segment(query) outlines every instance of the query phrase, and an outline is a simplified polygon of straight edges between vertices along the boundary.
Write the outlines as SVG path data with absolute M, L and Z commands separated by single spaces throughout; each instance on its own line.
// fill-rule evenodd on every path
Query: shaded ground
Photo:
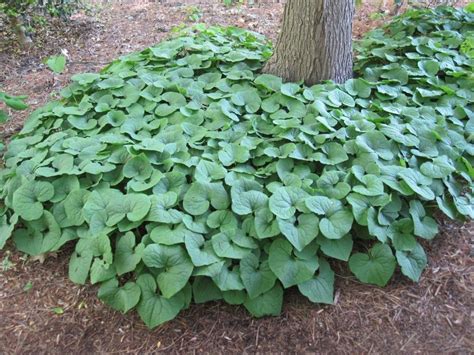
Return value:
M 338 274 L 335 305 L 323 307 L 312 304 L 292 290 L 285 294 L 285 304 L 282 316 L 257 320 L 250 317 L 243 308 L 219 303 L 193 305 L 176 319 L 152 331 L 147 330 L 136 314 L 121 315 L 101 303 L 96 296 L 96 289 L 91 286 L 82 287 L 72 284 L 67 277 L 68 250 L 48 258 L 44 264 L 24 258 L 10 246 L 6 251 L 0 251 L 0 353 L 33 353 L 149 352 L 153 351 L 182 352 L 204 351 L 212 353 L 222 351 L 248 352 L 303 351 L 354 353 L 470 353 L 474 347 L 472 320 L 474 316 L 474 265 L 472 257 L 472 244 L 474 240 L 474 223 L 462 225 L 442 222 L 441 235 L 426 246 L 430 264 L 417 285 L 397 275 L 385 289 L 359 284 L 341 265 L 334 265 Z M 105 63 L 122 54 L 141 49 L 162 40 L 173 27 L 183 22 L 189 24 L 189 5 L 164 4 L 131 1 L 125 4 L 101 6 L 94 18 L 78 16 L 66 27 L 60 23 L 36 33 L 36 47 L 24 53 L 12 43 L 7 33 L 0 41 L 0 62 L 3 70 L 0 74 L 1 89 L 16 94 L 27 94 L 32 109 L 50 99 L 50 93 L 64 86 L 73 73 L 99 70 Z M 209 0 L 197 5 L 202 13 L 201 22 L 237 25 L 261 32 L 273 39 L 277 36 L 282 4 L 262 4 L 254 7 L 228 8 Z M 386 20 L 379 12 L 376 0 L 367 2 L 359 11 L 354 26 L 355 37 Z M 54 76 L 40 62 L 49 55 L 57 54 L 65 48 L 70 57 L 65 74 Z M 27 115 L 14 113 L 14 120 L 0 130 L 7 135 L 18 129 Z

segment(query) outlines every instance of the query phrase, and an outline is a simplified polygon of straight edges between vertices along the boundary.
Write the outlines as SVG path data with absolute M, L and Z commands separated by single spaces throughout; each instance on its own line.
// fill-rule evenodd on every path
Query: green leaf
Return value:
M 369 196 L 376 196 L 384 194 L 384 187 L 382 182 L 379 177 L 369 174 L 361 177 L 360 181 L 365 185 L 357 185 L 353 187 L 354 191 L 362 195 Z
M 377 239 L 383 243 L 387 242 L 388 232 L 388 227 L 379 223 L 377 216 L 377 212 L 374 207 L 370 207 L 368 210 L 367 217 L 369 234 L 376 237 Z
M 298 288 L 301 293 L 308 298 L 311 302 L 318 303 L 333 304 L 334 280 L 334 273 L 331 268 L 328 262 L 323 259 L 319 259 L 320 265 L 318 275 L 309 280 L 302 283 L 298 284 Z
M 103 189 L 105 190 L 94 191 L 90 194 L 83 208 L 83 214 L 86 220 L 91 223 L 98 217 L 102 218 L 105 226 L 112 227 L 121 221 L 129 211 L 129 205 L 121 192 L 115 189 Z
M 101 81 L 97 84 L 99 88 L 104 89 L 114 89 L 118 88 L 123 87 L 124 83 L 124 80 L 120 78 L 116 77 L 111 77 Z
M 206 183 L 194 182 L 190 187 L 184 196 L 183 205 L 185 211 L 192 215 L 196 216 L 201 215 L 208 211 L 210 206 L 218 210 L 227 208 L 230 202 L 229 201 L 228 195 L 223 186 L 222 183 Z
M 428 200 L 432 200 L 436 197 L 433 192 L 429 186 L 433 183 L 431 178 L 425 176 L 421 173 L 416 170 L 409 168 L 407 168 L 398 173 L 398 175 L 411 189 L 422 197 Z
M 421 245 L 417 244 L 415 245 L 417 246 L 410 251 L 397 251 L 396 254 L 397 262 L 401 267 L 402 273 L 408 277 L 413 281 L 418 282 L 420 278 L 422 272 L 427 264 L 427 260 L 426 255 Z
M 273 193 L 269 200 L 269 207 L 272 213 L 279 217 L 283 219 L 287 219 L 292 217 L 295 213 L 298 207 L 297 205 L 306 197 L 306 193 L 301 189 L 296 187 L 291 186 L 289 187 L 284 187 L 280 188 Z
M 46 61 L 47 66 L 55 73 L 62 73 L 64 70 L 66 63 L 66 58 L 63 54 L 58 56 L 53 56 L 49 57 Z
M 400 84 L 404 85 L 408 83 L 408 73 L 406 69 L 402 67 L 399 66 L 397 67 L 386 71 L 380 76 L 386 79 L 398 80 L 397 81 L 401 83 Z
M 84 218 L 83 209 L 88 199 L 90 192 L 86 190 L 74 190 L 69 193 L 64 201 L 64 208 L 67 218 L 71 225 L 75 226 L 79 226 L 84 223 Z
M 318 237 L 317 241 L 321 248 L 321 251 L 326 255 L 333 258 L 345 261 L 348 261 L 352 250 L 353 245 L 353 241 L 351 235 L 347 235 L 340 239 L 329 239 L 322 237 Z
M 186 98 L 179 93 L 173 92 L 165 92 L 160 98 L 168 103 L 165 103 L 158 105 L 154 113 L 159 116 L 167 116 L 179 109 L 181 107 L 186 105 Z
M 64 313 L 64 309 L 61 307 L 56 307 L 52 308 L 52 311 L 57 315 L 62 315 Z
M 9 117 L 7 113 L 2 109 L 0 109 L 0 124 L 2 124 L 8 121 Z M 2 150 L 4 149 L 4 145 L 2 144 L 0 148 L 0 150 Z
M 206 221 L 207 226 L 213 229 L 219 229 L 224 230 L 237 228 L 238 221 L 235 215 L 231 211 L 220 210 L 210 213 Z
M 111 265 L 105 260 L 99 258 L 95 258 L 91 266 L 90 271 L 90 280 L 93 285 L 100 282 L 108 281 L 116 276 L 116 271 L 113 265 Z
M 71 281 L 78 284 L 85 284 L 87 279 L 92 262 L 93 256 L 91 252 L 85 252 L 79 255 L 77 251 L 72 254 L 69 263 L 69 268 L 68 274 Z
M 129 211 L 126 215 L 127 219 L 131 221 L 139 221 L 143 219 L 148 213 L 150 209 L 151 205 L 151 200 L 147 195 L 143 194 L 127 194 L 126 197 L 128 201 L 129 207 Z
M 222 293 L 220 290 L 210 278 L 206 277 L 195 277 L 193 284 L 193 294 L 194 302 L 198 304 L 217 300 L 222 299 Z
M 232 198 L 232 211 L 239 215 L 245 215 L 250 214 L 266 206 L 268 202 L 268 197 L 263 192 L 257 191 L 235 192 L 236 186 L 234 185 L 231 190 Z
M 344 86 L 346 90 L 350 95 L 354 96 L 358 96 L 362 98 L 366 98 L 370 97 L 371 91 L 371 87 L 369 83 L 362 79 L 358 78 L 356 79 L 350 79 L 345 82 Z
M 10 238 L 13 232 L 18 221 L 18 215 L 15 214 L 11 216 L 9 222 L 6 215 L 0 216 L 0 249 L 3 249 L 7 240 Z
M 177 194 L 173 192 L 169 192 L 158 196 L 153 196 L 150 198 L 151 204 L 150 210 L 148 216 L 147 214 L 146 220 L 156 222 L 168 224 L 176 224 L 181 222 L 183 215 L 179 210 L 171 208 L 177 203 Z
M 220 180 L 224 178 L 227 172 L 225 168 L 218 164 L 214 162 L 203 160 L 202 159 L 196 167 L 195 173 L 195 177 L 196 181 L 210 182 L 214 180 Z
M 277 92 L 279 92 L 281 88 L 282 84 L 282 79 L 279 77 L 273 75 L 267 74 L 262 74 L 258 76 L 257 76 L 254 81 L 255 84 L 261 86 L 270 91 Z
M 236 144 L 231 144 L 223 143 L 223 149 L 218 152 L 218 156 L 219 160 L 223 165 L 227 167 L 232 165 L 236 163 L 244 163 L 248 161 L 250 157 L 250 153 L 246 147 Z
M 249 298 L 244 302 L 244 306 L 253 316 L 258 318 L 260 317 L 272 315 L 272 316 L 276 316 L 280 315 L 282 307 L 283 301 L 283 291 L 282 287 L 277 283 L 272 289 L 265 293 L 260 295 L 255 298 Z
M 98 297 L 113 308 L 123 313 L 125 313 L 137 305 L 140 299 L 141 291 L 139 286 L 134 282 L 129 281 L 123 286 L 119 287 L 117 279 L 114 278 L 101 284 L 98 293 Z
M 186 179 L 184 174 L 177 172 L 171 172 L 165 174 L 163 178 L 160 173 L 159 176 L 158 183 L 154 186 L 153 191 L 154 194 L 157 195 L 165 194 L 169 192 L 173 192 L 180 197 L 186 185 Z
M 253 90 L 247 90 L 235 92 L 231 97 L 231 100 L 234 105 L 241 106 L 245 106 L 245 110 L 250 113 L 255 113 L 260 109 L 261 101 L 258 91 L 251 89 Z
M 336 165 L 348 160 L 348 156 L 343 147 L 343 146 L 335 142 L 330 142 L 332 143 L 327 143 L 322 146 L 323 153 L 318 153 L 320 152 L 314 154 L 314 160 L 321 162 L 322 164 L 331 165 Z
M 280 234 L 279 226 L 278 225 L 277 220 L 271 211 L 267 208 L 261 208 L 256 212 L 255 217 L 254 224 L 256 233 L 258 238 L 261 239 L 270 238 Z
M 286 83 L 281 85 L 281 93 L 284 95 L 291 97 L 296 98 L 297 93 L 301 90 L 301 88 L 298 84 L 292 83 Z
M 61 236 L 61 229 L 51 213 L 45 210 L 43 214 L 39 219 L 32 221 L 26 223 L 27 229 L 19 229 L 14 232 L 13 239 L 17 248 L 21 251 L 30 255 L 41 255 L 53 250 L 55 245 L 59 240 Z
M 126 116 L 124 112 L 116 110 L 110 110 L 105 116 L 106 122 L 110 124 L 111 126 L 115 127 L 119 127 L 125 122 L 126 118 Z
M 273 113 L 277 112 L 280 107 L 281 95 L 282 94 L 273 94 L 267 98 L 262 101 L 262 105 L 261 106 L 262 110 L 268 113 Z
M 213 236 L 212 237 L 212 246 L 217 256 L 224 258 L 237 259 L 242 259 L 250 253 L 251 249 L 250 249 L 239 244 L 238 233 L 242 233 L 236 229 L 232 231 L 224 231 Z
M 226 291 L 222 292 L 223 298 L 226 303 L 233 305 L 239 305 L 243 304 L 247 296 L 246 295 L 245 291 L 241 290 L 229 290 L 231 291 Z
M 317 181 L 317 187 L 327 196 L 331 198 L 339 200 L 344 198 L 351 191 L 351 187 L 348 183 L 344 182 L 340 182 L 340 174 L 335 171 L 329 171 L 323 173 Z
M 411 215 L 413 220 L 414 230 L 414 234 L 420 237 L 427 239 L 433 239 L 438 233 L 438 226 L 436 221 L 432 218 L 426 215 L 425 209 L 422 204 L 418 201 L 412 200 L 410 203 L 410 207 L 409 211 Z
M 23 290 L 25 292 L 29 292 L 33 287 L 33 283 L 30 281 L 29 281 L 24 285 Z
M 298 218 L 292 217 L 289 219 L 284 220 L 284 219 L 277 218 L 279 228 L 281 232 L 286 238 L 293 246 L 293 247 L 299 251 L 301 251 L 309 244 L 315 239 L 319 231 L 318 227 L 319 223 L 319 219 L 312 214 L 302 214 L 297 217 Z
M 145 249 L 143 253 L 143 260 L 146 266 L 159 269 L 161 269 L 157 277 L 157 282 L 161 292 L 165 298 L 170 298 L 177 294 L 187 283 L 193 271 L 193 265 L 184 249 L 180 246 L 168 246 L 156 244 L 150 244 Z
M 253 254 L 249 254 L 240 261 L 240 266 L 241 278 L 250 298 L 253 299 L 270 290 L 275 285 L 276 278 L 275 274 L 271 270 L 267 260 L 260 262 L 258 257 Z
M 185 237 L 185 245 L 188 253 L 194 265 L 198 267 L 212 264 L 217 262 L 220 260 L 214 251 L 211 241 L 206 241 L 202 235 L 195 233 L 187 233 Z
M 377 243 L 368 251 L 368 254 L 358 253 L 353 254 L 349 260 L 349 267 L 350 269 L 360 281 L 377 285 L 382 287 L 385 286 L 391 277 L 395 269 L 395 259 L 389 246 L 385 244 Z
M 176 317 L 176 316 L 185 305 L 184 294 L 181 292 L 170 298 L 166 298 L 155 293 L 157 286 L 153 277 L 149 274 L 141 274 L 136 282 L 141 290 L 141 298 L 137 307 L 138 314 L 147 326 L 151 329 Z
M 133 178 L 142 181 L 148 179 L 152 175 L 153 169 L 146 155 L 142 153 L 142 154 L 136 156 L 131 159 L 125 164 L 123 168 L 123 172 L 124 176 L 128 178 Z
M 312 197 L 306 198 L 305 203 L 307 207 L 311 211 L 319 215 L 331 215 L 338 211 L 342 210 L 342 206 L 341 202 L 335 199 L 331 199 L 325 196 L 310 196 Z
M 392 223 L 387 230 L 388 236 L 392 239 L 392 243 L 396 250 L 411 251 L 416 245 L 416 240 L 413 234 L 413 225 L 412 221 L 408 218 L 403 218 Z
M 422 174 L 430 178 L 445 178 L 455 171 L 455 169 L 450 162 L 447 156 L 442 156 L 440 157 L 434 158 L 432 162 L 425 162 L 420 166 L 420 170 Z
M 418 93 L 424 98 L 428 98 L 441 96 L 444 92 L 440 90 L 428 90 L 420 88 L 417 88 Z
M 80 74 L 76 74 L 71 77 L 71 80 L 77 82 L 81 85 L 86 85 L 91 84 L 100 78 L 100 74 L 94 73 L 82 73 Z
M 151 232 L 149 235 L 152 241 L 158 244 L 167 245 L 174 245 L 184 243 L 185 239 L 185 236 L 191 232 L 186 228 L 184 224 L 180 223 L 180 224 L 172 226 L 171 225 L 161 224 L 151 230 Z
M 75 190 L 79 190 L 80 186 L 79 179 L 75 176 L 69 175 L 65 175 L 51 182 L 54 188 L 54 195 L 52 199 L 51 197 L 51 202 L 56 203 L 62 201 L 67 197 L 69 193 Z
M 28 181 L 20 186 L 13 195 L 13 208 L 18 215 L 25 220 L 30 221 L 40 218 L 43 213 L 43 203 L 49 201 L 54 195 L 54 189 L 51 183 L 43 181 Z
M 371 208 L 371 203 L 368 197 L 355 193 L 351 193 L 347 196 L 347 200 L 352 208 L 352 212 L 354 216 L 357 223 L 364 226 L 368 225 L 368 213 L 370 206 Z
M 332 104 L 333 104 L 337 107 L 339 107 L 342 105 L 346 106 L 353 107 L 355 106 L 355 102 L 353 98 L 351 96 L 339 89 L 334 89 L 329 93 L 328 97 Z
M 140 243 L 136 246 L 135 235 L 131 232 L 129 232 L 124 235 L 118 238 L 116 242 L 116 247 L 114 257 L 114 265 L 118 276 L 122 275 L 135 270 L 142 258 L 143 252 L 145 247 L 144 244 Z
M 245 288 L 241 280 L 239 267 L 234 267 L 230 269 L 229 267 L 229 263 L 223 266 L 219 266 L 217 272 L 211 278 L 221 291 L 243 290 Z M 210 266 L 219 265 L 219 263 L 214 264 Z
M 327 218 L 322 218 L 319 227 L 321 232 L 326 238 L 331 239 L 339 239 L 349 232 L 352 226 L 353 220 L 353 216 L 351 212 L 347 210 L 343 210 L 337 212 L 333 214 Z
M 238 122 L 240 113 L 234 106 L 230 104 L 227 100 L 224 99 L 220 101 L 220 107 L 224 115 L 234 121 Z
M 271 244 L 269 252 L 269 267 L 282 283 L 285 288 L 287 288 L 299 284 L 312 278 L 315 272 L 319 268 L 318 258 L 315 254 L 311 253 L 312 248 L 309 246 L 299 254 L 294 253 L 290 243 L 281 239 L 277 239 Z
M 361 135 L 357 136 L 356 141 L 357 146 L 363 151 L 369 153 L 374 153 L 382 159 L 387 160 L 391 160 L 394 156 L 391 147 L 390 143 L 387 139 L 382 133 L 377 131 L 368 132 Z
M 306 199 L 305 202 L 310 211 L 320 215 L 325 215 L 326 217 L 322 218 L 319 224 L 319 228 L 321 232 L 326 238 L 333 239 L 339 239 L 349 232 L 352 226 L 353 220 L 353 215 L 349 210 L 343 209 L 342 204 L 338 201 L 334 199 L 330 199 L 324 196 L 313 196 Z
M 7 106 L 15 110 L 24 110 L 28 108 L 28 106 L 24 101 L 25 97 L 13 96 L 3 96 L 5 97 L 0 97 L 0 101 L 4 101 Z M 2 110 L 3 114 L 2 115 L 2 122 L 3 122 L 7 121 L 5 117 L 6 113 Z
M 418 62 L 418 66 L 426 76 L 430 76 L 431 77 L 437 75 L 438 71 L 439 71 L 440 67 L 438 62 L 434 60 L 424 60 Z

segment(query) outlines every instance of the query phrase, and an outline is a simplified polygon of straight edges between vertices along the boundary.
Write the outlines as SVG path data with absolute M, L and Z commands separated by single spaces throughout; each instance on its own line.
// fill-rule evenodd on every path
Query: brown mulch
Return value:
M 253 319 L 243 308 L 218 302 L 191 306 L 174 320 L 150 332 L 134 312 L 124 315 L 112 310 L 97 299 L 95 287 L 74 285 L 67 278 L 67 267 L 70 249 L 47 258 L 44 264 L 27 259 L 11 246 L 0 252 L 0 353 L 19 353 L 168 352 L 296 352 L 311 351 L 321 353 L 471 353 L 474 348 L 473 326 L 474 308 L 474 265 L 472 257 L 474 222 L 462 224 L 441 220 L 441 234 L 433 241 L 425 244 L 430 263 L 417 285 L 398 274 L 384 289 L 358 283 L 341 263 L 334 265 L 337 272 L 335 306 L 313 305 L 293 289 L 285 293 L 284 311 L 280 317 Z M 187 0 L 169 1 L 163 3 L 142 1 L 114 2 L 98 5 L 94 16 L 78 15 L 66 25 L 59 22 L 39 30 L 34 37 L 35 47 L 24 52 L 15 45 L 8 33 L 0 34 L 0 89 L 13 94 L 27 94 L 32 109 L 51 99 L 51 93 L 66 85 L 71 75 L 79 72 L 97 71 L 109 61 L 123 54 L 142 49 L 163 39 L 173 27 L 182 23 L 191 24 L 187 17 L 191 6 L 197 6 L 203 14 L 200 22 L 246 27 L 265 34 L 272 39 L 276 40 L 283 4 L 258 1 L 256 6 L 224 7 L 216 1 L 193 1 L 199 5 L 189 5 Z M 358 11 L 354 25 L 354 35 L 358 37 L 367 30 L 387 20 L 388 16 L 382 0 L 365 1 Z M 70 57 L 65 74 L 53 75 L 41 62 L 46 56 L 60 53 L 61 49 L 66 50 Z M 13 120 L 0 129 L 6 135 L 18 131 L 28 112 L 13 113 Z

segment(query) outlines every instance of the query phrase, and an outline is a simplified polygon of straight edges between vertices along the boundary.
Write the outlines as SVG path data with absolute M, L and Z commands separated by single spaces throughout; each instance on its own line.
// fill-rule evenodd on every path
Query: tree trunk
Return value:
M 9 16 L 9 20 L 11 28 L 13 29 L 17 37 L 19 43 L 21 47 L 25 48 L 29 47 L 32 43 L 32 41 L 30 37 L 26 34 L 25 28 L 22 21 L 19 16 Z
M 264 67 L 264 72 L 277 75 L 288 81 L 295 81 L 304 80 L 305 84 L 310 85 L 326 80 L 331 79 L 336 82 L 341 83 L 352 77 L 352 55 L 352 21 L 354 10 L 354 0 L 287 0 L 284 11 L 282 28 L 273 55 Z

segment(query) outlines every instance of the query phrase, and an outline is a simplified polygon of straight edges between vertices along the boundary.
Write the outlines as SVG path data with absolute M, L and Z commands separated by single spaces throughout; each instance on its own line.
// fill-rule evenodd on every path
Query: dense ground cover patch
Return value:
M 193 298 L 196 303 L 221 298 L 230 303 L 243 305 L 255 315 L 279 314 L 284 288 L 295 286 L 313 302 L 331 303 L 334 275 L 326 259 L 333 258 L 349 261 L 349 267 L 360 280 L 384 286 L 399 263 L 404 274 L 417 281 L 427 259 L 415 237 L 433 239 L 438 228 L 431 214 L 437 205 L 449 217 L 473 216 L 472 189 L 473 80 L 472 75 L 472 13 L 445 8 L 432 11 L 412 11 L 382 30 L 375 31 L 359 44 L 356 71 L 360 77 L 340 86 L 329 83 L 308 88 L 294 83 L 283 84 L 279 78 L 259 73 L 262 64 L 272 52 L 261 36 L 238 29 L 204 28 L 116 61 L 99 74 L 81 74 L 74 77 L 74 83 L 62 92 L 64 99 L 37 111 L 10 145 L 5 156 L 6 168 L 1 172 L 3 201 L 0 248 L 11 234 L 18 249 L 32 255 L 45 254 L 75 239 L 76 247 L 69 266 L 72 281 L 100 283 L 99 297 L 123 313 L 135 307 L 149 327 L 174 318 Z M 354 241 L 369 249 L 367 253 L 352 252 Z

